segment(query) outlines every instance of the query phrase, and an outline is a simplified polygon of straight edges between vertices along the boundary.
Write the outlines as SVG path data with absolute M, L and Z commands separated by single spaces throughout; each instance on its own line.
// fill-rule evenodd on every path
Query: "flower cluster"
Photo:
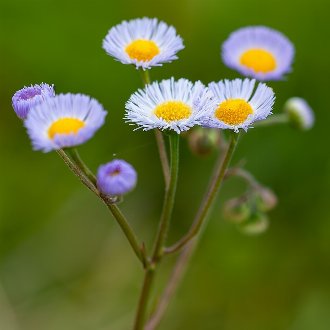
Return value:
M 179 134 L 196 126 L 203 128 L 228 129 L 238 132 L 242 129 L 246 131 L 254 122 L 266 119 L 271 114 L 275 98 L 273 90 L 264 83 L 257 83 L 256 80 L 280 80 L 291 70 L 294 54 L 294 46 L 281 32 L 262 26 L 242 28 L 232 33 L 222 46 L 222 57 L 225 64 L 241 73 L 254 79 L 245 79 L 223 80 L 205 85 L 199 81 L 193 82 L 183 78 L 178 80 L 173 78 L 149 84 L 132 94 L 125 106 L 126 110 L 124 118 L 127 122 L 145 130 L 157 129 L 162 130 L 171 130 Z M 46 152 L 77 146 L 89 140 L 104 123 L 106 112 L 98 101 L 88 96 L 80 94 L 55 94 L 54 86 L 43 83 L 22 88 L 13 95 L 12 103 L 17 116 L 23 120 L 34 149 Z M 146 70 L 177 59 L 177 53 L 184 48 L 182 39 L 176 32 L 175 28 L 161 21 L 144 17 L 140 19 L 125 21 L 111 28 L 103 41 L 103 49 L 121 63 L 134 65 L 138 69 Z M 122 194 L 134 188 L 136 177 L 135 170 L 123 161 L 117 160 L 100 167 L 98 175 L 98 187 L 102 193 L 112 195 Z M 313 125 L 314 117 L 311 109 L 303 99 L 293 98 L 286 103 L 284 108 L 292 123 L 297 127 L 308 129 Z
M 88 141 L 103 126 L 107 113 L 96 99 L 80 94 L 56 94 L 53 86 L 44 83 L 23 88 L 14 94 L 12 102 L 15 113 L 23 120 L 34 149 L 46 152 L 55 150 L 84 185 L 105 203 L 122 230 L 146 272 L 134 329 L 144 329 L 148 301 L 153 275 L 163 257 L 183 249 L 183 258 L 178 258 L 176 269 L 185 269 L 184 265 L 196 244 L 187 244 L 201 232 L 223 180 L 231 175 L 243 178 L 249 185 L 245 194 L 227 201 L 224 212 L 227 218 L 236 224 L 243 233 L 251 235 L 259 234 L 266 230 L 269 224 L 267 213 L 277 204 L 277 197 L 271 190 L 258 183 L 252 175 L 240 167 L 229 167 L 241 131 L 247 131 L 250 127 L 265 124 L 286 123 L 303 130 L 311 128 L 314 122 L 314 114 L 307 102 L 300 98 L 290 98 L 283 107 L 283 113 L 271 116 L 275 100 L 274 90 L 266 85 L 265 81 L 282 79 L 291 71 L 295 50 L 289 39 L 279 32 L 268 27 L 256 26 L 242 28 L 232 33 L 222 45 L 222 59 L 227 66 L 239 72 L 244 77 L 231 80 L 224 79 L 204 84 L 200 81 L 192 82 L 183 78 L 176 80 L 172 77 L 161 81 L 150 82 L 148 71 L 155 66 L 161 66 L 178 58 L 177 53 L 184 48 L 182 39 L 176 32 L 175 28 L 155 19 L 142 18 L 123 22 L 111 28 L 103 41 L 103 47 L 107 54 L 124 64 L 128 64 L 140 69 L 145 86 L 132 94 L 125 105 L 124 121 L 138 129 L 155 131 L 165 182 L 165 199 L 152 254 L 147 253 L 146 244 L 142 244 L 117 204 L 123 200 L 122 196 L 135 188 L 137 181 L 137 173 L 132 165 L 121 159 L 114 159 L 99 167 L 96 176 L 82 160 L 75 147 Z M 219 159 L 210 178 L 210 182 L 197 213 L 187 233 L 174 244 L 168 247 L 166 240 L 174 206 L 179 166 L 179 140 L 182 135 L 187 136 L 191 150 L 198 155 L 207 155 L 216 148 L 219 152 Z M 231 134 L 223 134 L 223 130 L 229 130 Z M 165 140 L 168 136 L 169 149 Z M 163 131 L 169 133 L 164 136 Z
M 185 79 L 181 79 L 175 82 L 173 78 L 168 80 L 164 80 L 159 83 L 155 82 L 146 86 L 144 90 L 140 90 L 133 94 L 126 105 L 126 118 L 128 122 L 134 123 L 145 130 L 157 128 L 163 130 L 168 129 L 173 130 L 178 133 L 188 130 L 195 125 L 199 125 L 212 128 L 231 129 L 238 132 L 241 127 L 246 130 L 254 121 L 265 119 L 271 112 L 274 101 L 274 92 L 264 84 L 259 84 L 255 90 L 255 80 L 244 79 L 246 80 L 237 79 L 230 81 L 227 80 L 216 83 L 210 83 L 207 88 L 200 82 L 193 83 Z

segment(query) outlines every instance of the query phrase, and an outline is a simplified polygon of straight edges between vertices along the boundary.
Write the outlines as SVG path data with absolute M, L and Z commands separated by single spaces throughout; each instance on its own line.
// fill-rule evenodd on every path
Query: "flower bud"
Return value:
M 29 111 L 33 107 L 43 102 L 46 98 L 55 96 L 54 86 L 43 83 L 39 85 L 32 85 L 28 87 L 24 87 L 24 88 L 16 92 L 12 98 L 12 105 L 17 116 L 21 119 L 26 119 Z
M 188 135 L 188 141 L 190 149 L 195 155 L 202 156 L 206 156 L 210 154 L 219 145 L 220 135 L 220 131 L 217 129 L 213 129 L 197 127 L 191 131 Z
M 278 201 L 277 197 L 274 192 L 270 189 L 265 187 L 260 187 L 257 192 L 257 201 L 256 201 L 258 209 L 263 212 L 267 212 L 271 210 L 276 206 Z
M 99 167 L 97 175 L 97 186 L 101 193 L 112 196 L 115 195 L 121 195 L 125 194 L 130 191 L 135 187 L 137 179 L 137 174 L 134 168 L 130 164 L 123 160 L 117 159 Z
M 239 230 L 243 233 L 249 235 L 256 235 L 264 233 L 268 228 L 269 224 L 269 222 L 268 218 L 265 214 L 258 212 L 251 214 L 251 215 L 248 220 L 243 222 L 244 223 L 239 224 Z
M 224 217 L 228 220 L 234 223 L 241 223 L 247 219 L 249 218 L 251 212 L 250 209 L 249 203 L 247 202 L 246 198 L 238 197 L 240 198 L 234 198 L 227 201 L 226 202 L 224 206 Z
M 306 101 L 302 98 L 297 97 L 293 97 L 288 99 L 284 105 L 284 111 L 288 114 L 290 122 L 292 126 L 301 130 L 306 130 L 311 129 L 314 123 L 314 112 Z

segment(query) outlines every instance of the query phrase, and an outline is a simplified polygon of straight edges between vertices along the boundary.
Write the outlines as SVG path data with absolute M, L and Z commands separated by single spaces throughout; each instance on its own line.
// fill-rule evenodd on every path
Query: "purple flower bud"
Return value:
M 33 107 L 43 102 L 46 98 L 55 96 L 54 86 L 43 83 L 39 85 L 32 85 L 28 87 L 24 87 L 24 88 L 16 92 L 12 98 L 12 105 L 18 117 L 22 119 L 26 119 L 29 111 Z
M 117 159 L 99 167 L 97 175 L 97 185 L 99 189 L 103 194 L 108 195 L 122 195 L 130 191 L 135 187 L 137 179 L 137 174 L 134 168 L 130 164 L 123 160 Z

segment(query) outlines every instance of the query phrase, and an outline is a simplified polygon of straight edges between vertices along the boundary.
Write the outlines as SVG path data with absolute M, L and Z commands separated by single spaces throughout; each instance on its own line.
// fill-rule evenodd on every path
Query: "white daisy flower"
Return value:
M 284 110 L 288 115 L 291 123 L 296 127 L 303 130 L 307 130 L 313 127 L 315 119 L 313 110 L 309 105 L 303 98 L 297 97 L 292 97 L 286 101 L 284 106 Z
M 150 85 L 147 85 L 144 89 L 140 89 L 132 95 L 126 104 L 126 110 L 125 119 L 129 122 L 136 124 L 144 130 L 148 130 L 156 128 L 163 130 L 168 129 L 173 130 L 178 133 L 188 130 L 195 125 L 199 125 L 203 117 L 213 109 L 216 103 L 211 97 L 212 95 L 204 85 L 200 82 L 193 83 L 185 79 L 180 79 L 176 81 L 172 78 L 159 82 L 155 82 Z
M 241 129 L 247 130 L 250 125 L 256 121 L 265 119 L 271 113 L 275 98 L 273 90 L 264 83 L 259 83 L 255 90 L 255 80 L 245 79 L 236 79 L 231 81 L 227 80 L 221 81 L 217 83 L 213 82 L 209 84 L 209 88 L 213 93 L 217 101 L 217 104 L 213 110 L 212 114 L 204 120 L 204 125 L 208 127 L 224 129 L 231 129 L 237 132 Z
M 89 140 L 104 123 L 106 112 L 98 101 L 82 94 L 62 94 L 48 98 L 41 103 L 30 110 L 25 123 L 27 130 L 35 150 L 41 150 L 45 152 L 73 146 L 79 145 Z
M 103 48 L 108 54 L 124 64 L 134 64 L 136 68 L 149 69 L 154 66 L 160 66 L 164 63 L 177 59 L 176 53 L 184 48 L 183 42 L 180 36 L 177 35 L 174 27 L 169 26 L 165 23 L 154 18 L 142 18 L 129 21 L 124 21 L 118 25 L 111 28 L 103 41 Z
M 239 29 L 231 34 L 227 40 L 223 43 L 222 50 L 222 57 L 225 64 L 229 67 L 236 70 L 245 76 L 249 76 L 261 80 L 281 80 L 285 74 L 291 71 L 291 67 L 294 56 L 294 47 L 290 40 L 280 32 L 264 26 L 253 26 Z

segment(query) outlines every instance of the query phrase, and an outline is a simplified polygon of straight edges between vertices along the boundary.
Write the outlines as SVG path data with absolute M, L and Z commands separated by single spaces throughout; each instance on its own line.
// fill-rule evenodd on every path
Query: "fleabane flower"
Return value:
M 264 83 L 259 83 L 255 89 L 256 82 L 255 80 L 245 79 L 237 79 L 233 80 L 228 80 L 220 81 L 217 83 L 213 82 L 209 84 L 209 89 L 213 92 L 214 96 L 218 103 L 209 117 L 205 118 L 204 125 L 208 127 L 224 129 L 231 129 L 237 132 L 241 129 L 247 130 L 252 123 L 256 121 L 265 119 L 271 113 L 275 98 L 273 90 Z
M 241 73 L 242 75 L 252 77 L 262 81 L 269 80 L 279 80 L 283 78 L 286 73 L 290 72 L 294 56 L 294 47 L 290 40 L 280 32 L 264 26 L 252 26 L 239 29 L 232 33 L 222 46 L 222 57 L 225 64 L 229 67 Z
M 52 98 L 49 98 L 40 104 L 34 107 L 29 113 L 25 122 L 25 125 L 35 150 L 41 150 L 45 152 L 78 145 L 82 144 L 91 138 L 94 134 L 104 123 L 106 112 L 98 101 L 85 95 L 79 94 L 72 94 L 60 94 Z
M 27 116 L 30 109 L 39 104 L 43 102 L 46 98 L 55 96 L 54 86 L 43 83 L 39 85 L 37 84 L 25 87 L 19 90 L 13 95 L 12 100 L 12 105 L 16 114 L 20 118 L 24 120 Z
M 147 85 L 144 89 L 140 89 L 132 95 L 126 104 L 126 111 L 125 118 L 128 122 L 136 124 L 144 130 L 148 130 L 157 128 L 161 130 L 172 130 L 178 133 L 188 130 L 195 125 L 199 125 L 205 115 L 213 109 L 215 102 L 212 98 L 212 95 L 204 85 L 200 82 L 193 83 L 183 78 L 176 81 L 172 78 Z
M 184 48 L 183 42 L 180 36 L 177 35 L 174 27 L 170 26 L 163 22 L 159 21 L 155 18 L 151 19 L 145 18 L 124 21 L 118 25 L 111 28 L 103 41 L 103 48 L 108 54 L 124 64 L 134 64 L 136 68 L 149 69 L 154 66 L 160 66 L 164 63 L 177 59 L 176 53 Z
M 293 97 L 288 99 L 284 105 L 284 111 L 288 114 L 290 122 L 296 127 L 302 130 L 307 130 L 313 127 L 315 119 L 313 110 L 309 105 L 303 98 L 297 97 Z
M 116 159 L 108 163 L 99 167 L 97 175 L 97 184 L 98 188 L 103 194 L 112 196 L 113 195 L 121 195 L 125 194 L 130 191 L 135 187 L 137 179 L 137 174 L 135 170 L 132 165 L 123 160 Z

